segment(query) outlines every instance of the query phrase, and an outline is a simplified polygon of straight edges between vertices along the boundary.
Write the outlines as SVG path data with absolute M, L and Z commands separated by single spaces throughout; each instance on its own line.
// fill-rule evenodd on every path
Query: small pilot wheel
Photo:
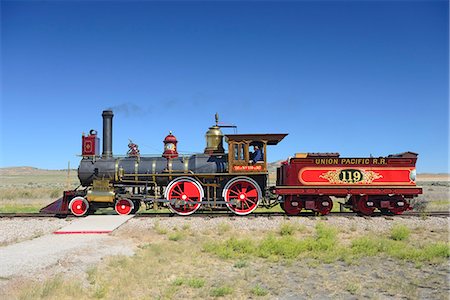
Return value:
M 165 197 L 169 201 L 168 205 L 170 210 L 176 214 L 185 216 L 192 214 L 200 208 L 203 197 L 203 190 L 200 184 L 194 179 L 187 177 L 180 177 L 171 182 L 166 188 Z
M 69 204 L 69 208 L 73 215 L 80 217 L 81 216 L 87 215 L 89 207 L 89 203 L 88 202 L 85 198 L 81 197 L 76 197 L 72 199 Z
M 134 205 L 132 201 L 128 199 L 118 199 L 115 204 L 115 211 L 120 215 L 126 215 L 130 214 L 133 209 L 134 209 Z
M 223 196 L 225 200 L 227 207 L 234 213 L 238 215 L 245 215 L 249 214 L 254 211 L 257 207 L 261 198 L 262 193 L 260 188 L 258 184 L 252 179 L 248 177 L 240 176 L 242 177 L 237 177 L 229 181 L 225 186 L 223 192 Z

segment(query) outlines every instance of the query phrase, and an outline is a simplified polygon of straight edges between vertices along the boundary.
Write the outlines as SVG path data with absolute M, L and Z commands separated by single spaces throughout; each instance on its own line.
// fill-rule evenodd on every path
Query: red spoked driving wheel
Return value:
M 179 215 L 188 215 L 192 214 L 200 208 L 203 197 L 204 196 L 203 189 L 200 183 L 194 179 L 187 177 L 181 177 L 174 180 L 167 186 L 165 194 L 165 198 L 169 201 L 168 205 L 170 210 L 175 213 Z
M 85 198 L 81 197 L 76 197 L 72 199 L 69 204 L 69 208 L 73 215 L 78 216 L 83 216 L 87 214 L 89 208 L 89 204 L 87 200 Z
M 357 198 L 356 199 L 356 205 L 358 212 L 360 212 L 362 214 L 367 216 L 372 215 L 375 209 L 375 206 L 372 200 L 366 195 L 365 196 L 361 196 Z
M 326 215 L 330 213 L 333 207 L 333 202 L 329 196 L 322 196 L 318 198 L 316 202 L 316 210 L 319 214 L 324 215 Z
M 132 201 L 128 199 L 120 199 L 116 201 L 115 206 L 115 211 L 120 215 L 126 215 L 130 214 L 133 209 L 134 209 L 134 205 Z
M 283 207 L 286 214 L 291 216 L 298 215 L 301 211 L 303 207 L 301 200 L 298 197 L 294 196 L 286 196 L 285 198 Z
M 258 184 L 252 179 L 248 177 L 241 176 L 233 179 L 228 182 L 225 186 L 222 194 L 228 208 L 234 213 L 238 215 L 245 215 L 249 214 L 254 211 L 257 207 L 262 196 L 261 190 Z

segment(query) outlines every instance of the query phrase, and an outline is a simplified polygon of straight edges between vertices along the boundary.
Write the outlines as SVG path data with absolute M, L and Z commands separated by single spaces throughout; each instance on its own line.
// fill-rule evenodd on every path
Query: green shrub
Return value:
M 313 248 L 310 250 L 319 251 L 317 250 L 322 251 L 332 250 L 335 246 L 337 242 L 337 230 L 333 228 L 326 226 L 322 223 L 318 223 L 316 226 L 316 234 L 315 243 L 311 244 Z
M 175 231 L 177 232 L 174 232 L 168 235 L 168 239 L 172 241 L 177 241 L 181 240 L 184 236 L 184 233 L 180 231 Z
M 183 284 L 185 280 L 183 278 L 179 277 L 180 278 L 176 278 L 172 283 L 172 285 L 176 286 L 180 286 L 183 285 Z
M 281 236 L 292 235 L 294 233 L 295 229 L 294 225 L 293 225 L 289 223 L 283 223 L 280 227 L 280 228 L 279 232 Z
M 351 246 L 352 254 L 356 257 L 372 256 L 380 254 L 385 254 L 398 259 L 416 262 L 435 262 L 450 258 L 450 248 L 448 244 L 443 242 L 433 243 L 420 247 L 413 246 L 402 240 L 394 240 L 381 237 L 370 237 L 366 236 L 353 240 Z
M 243 268 L 247 266 L 248 264 L 246 260 L 238 260 L 234 265 L 235 268 Z
M 392 229 L 391 230 L 391 236 L 390 234 L 391 239 L 398 241 L 407 240 L 410 235 L 410 229 L 403 225 L 394 225 Z
M 284 236 L 280 238 L 276 238 L 272 235 L 270 235 L 262 240 L 258 247 L 256 252 L 257 256 L 264 258 L 273 257 L 282 257 L 288 259 L 292 259 L 297 257 L 301 253 L 307 251 L 311 242 L 309 239 L 303 240 L 299 240 L 294 238 L 290 236 Z
M 268 294 L 268 290 L 264 288 L 259 285 L 257 285 L 251 289 L 251 294 L 255 295 L 256 296 L 266 296 Z
M 365 236 L 358 238 L 354 239 L 351 243 L 351 247 L 352 253 L 358 256 L 373 256 L 379 254 L 384 248 L 384 240 L 371 237 L 367 236 Z
M 221 286 L 223 287 L 213 288 L 211 291 L 210 295 L 213 297 L 222 297 L 227 295 L 232 294 L 233 290 L 231 287 L 227 286 Z
M 254 253 L 255 249 L 255 244 L 252 240 L 248 239 L 243 239 L 239 240 L 233 237 L 223 242 L 215 243 L 206 243 L 203 248 L 205 251 L 213 253 L 217 255 L 222 258 L 231 258 L 245 256 Z
M 199 288 L 203 287 L 205 283 L 204 279 L 198 278 L 192 278 L 187 281 L 188 286 L 194 288 Z
M 157 220 L 154 224 L 154 228 L 156 232 L 157 233 L 161 235 L 164 235 L 168 233 L 168 230 L 164 228 L 161 228 L 161 227 L 158 221 Z
M 245 258 L 251 256 L 277 261 L 281 259 L 291 260 L 301 257 L 309 257 L 325 263 L 329 263 L 340 260 L 350 263 L 358 258 L 378 255 L 383 254 L 394 258 L 416 262 L 439 262 L 450 257 L 449 244 L 443 243 L 434 243 L 419 247 L 408 243 L 409 229 L 403 226 L 395 227 L 389 237 L 368 235 L 353 239 L 350 246 L 339 244 L 337 236 L 337 229 L 328 227 L 320 222 L 316 227 L 316 233 L 314 237 L 310 237 L 299 239 L 289 235 L 278 236 L 274 234 L 269 234 L 259 241 L 248 239 L 241 239 L 231 238 L 225 241 L 208 243 L 204 245 L 203 250 L 217 255 L 222 258 L 227 259 Z M 240 268 L 242 263 L 236 263 L 235 267 Z
M 362 287 L 358 284 L 354 282 L 348 282 L 345 287 L 345 290 L 349 292 L 350 294 L 355 295 L 361 288 Z

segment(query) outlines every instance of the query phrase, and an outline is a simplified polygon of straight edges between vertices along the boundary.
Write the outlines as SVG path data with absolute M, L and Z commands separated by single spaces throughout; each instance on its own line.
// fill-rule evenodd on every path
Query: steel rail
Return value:
M 283 212 L 254 212 L 248 215 L 244 216 L 237 215 L 231 212 L 225 211 L 201 211 L 188 216 L 180 216 L 174 213 L 166 212 L 138 213 L 135 218 L 169 217 L 176 217 L 188 219 L 201 217 L 210 218 L 222 217 L 235 218 L 248 218 L 250 219 L 260 217 L 264 217 L 268 218 L 273 217 L 298 218 L 301 217 L 325 219 L 329 217 L 362 217 L 366 218 L 379 217 L 395 218 L 414 217 L 450 217 L 450 211 L 433 211 L 425 212 L 409 211 L 399 215 L 386 215 L 376 212 L 369 216 L 361 215 L 355 212 L 332 212 L 324 216 L 315 214 L 314 212 L 302 212 L 298 215 L 292 216 L 287 215 Z M 73 219 L 78 217 L 71 215 L 60 215 L 36 213 L 0 213 L 0 218 L 69 218 Z M 101 215 L 115 215 L 115 212 L 104 214 L 98 214 Z

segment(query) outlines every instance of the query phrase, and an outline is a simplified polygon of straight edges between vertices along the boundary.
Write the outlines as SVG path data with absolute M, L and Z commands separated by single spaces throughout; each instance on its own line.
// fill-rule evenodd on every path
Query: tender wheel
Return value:
M 89 208 L 89 203 L 85 198 L 81 197 L 76 197 L 72 199 L 69 204 L 69 208 L 73 215 L 78 216 L 78 217 L 87 215 Z
M 403 214 L 403 212 L 409 209 L 409 203 L 401 196 L 393 196 L 391 200 L 390 199 L 391 208 L 388 210 L 393 214 L 398 215 Z
M 171 211 L 179 215 L 183 215 L 184 216 L 192 214 L 199 209 L 202 200 L 204 196 L 203 189 L 198 181 L 188 177 L 181 177 L 172 181 L 167 187 L 165 193 L 165 197 L 169 202 L 168 206 Z
M 330 213 L 333 207 L 333 202 L 329 196 L 321 196 L 316 202 L 316 210 L 319 214 L 324 215 L 326 215 Z
M 258 184 L 252 179 L 248 177 L 240 176 L 242 177 L 237 177 L 231 180 L 225 185 L 222 196 L 225 200 L 227 207 L 234 213 L 238 215 L 245 215 L 249 214 L 254 211 L 257 207 L 262 196 L 261 190 Z
M 127 215 L 131 213 L 134 208 L 134 205 L 132 201 L 128 199 L 120 199 L 116 201 L 115 206 L 115 211 L 120 215 Z
M 302 203 L 298 197 L 292 196 L 287 196 L 285 197 L 284 206 L 284 211 L 285 211 L 287 215 L 291 215 L 292 216 L 297 215 L 301 212 L 302 208 L 303 208 Z
M 357 197 L 356 204 L 357 208 L 360 213 L 367 216 L 372 215 L 375 209 L 375 207 L 373 201 L 366 195 L 367 196 L 362 196 L 358 198 Z

